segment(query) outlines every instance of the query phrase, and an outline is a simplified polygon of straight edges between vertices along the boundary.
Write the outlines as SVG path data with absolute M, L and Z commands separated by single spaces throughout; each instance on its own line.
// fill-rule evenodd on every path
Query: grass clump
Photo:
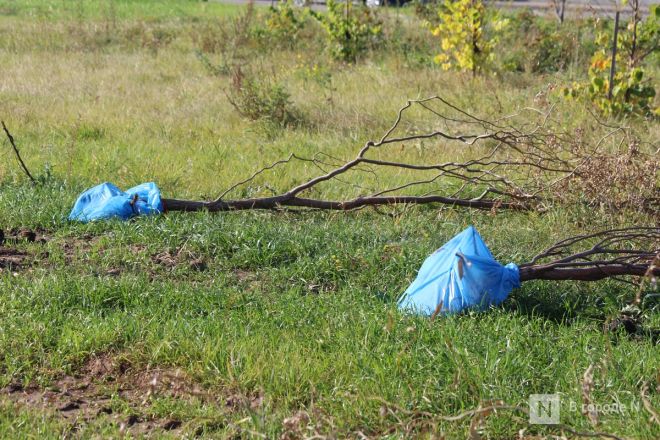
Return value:
M 241 116 L 254 121 L 265 121 L 281 127 L 288 127 L 302 123 L 302 116 L 298 110 L 291 101 L 291 96 L 283 84 L 269 81 L 262 76 L 257 76 L 251 73 L 246 73 L 239 67 L 234 67 L 232 74 L 232 80 L 230 88 L 225 92 L 230 103 Z

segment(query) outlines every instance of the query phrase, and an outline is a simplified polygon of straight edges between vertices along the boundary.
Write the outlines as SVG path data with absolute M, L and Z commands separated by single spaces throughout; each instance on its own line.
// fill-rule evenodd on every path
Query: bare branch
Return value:
M 249 177 L 241 181 L 236 183 L 223 192 L 216 200 L 220 201 L 229 193 L 234 189 L 255 179 L 259 175 L 268 170 L 270 170 L 282 164 L 289 163 L 294 157 L 297 158 L 294 154 L 290 154 L 288 158 L 281 160 L 277 161 L 270 165 L 262 168 L 254 173 Z
M 519 266 L 521 282 L 535 279 L 595 281 L 606 278 L 627 275 L 639 276 L 652 275 L 660 275 L 660 268 L 652 265 L 660 251 L 660 227 L 631 227 L 604 231 L 591 234 L 580 235 L 562 240 L 534 257 L 530 262 Z M 586 250 L 576 251 L 576 248 L 585 248 Z
M 512 114 L 490 121 L 475 116 L 439 96 L 407 101 L 397 112 L 394 122 L 377 141 L 367 141 L 352 159 L 344 161 L 321 152 L 308 159 L 293 155 L 260 169 L 245 179 L 231 186 L 213 201 L 164 200 L 170 210 L 199 210 L 220 211 L 236 209 L 294 209 L 298 208 L 348 210 L 369 206 L 403 203 L 419 204 L 436 203 L 483 209 L 546 209 L 549 201 L 566 199 L 571 193 L 570 185 L 587 188 L 592 198 L 587 203 L 601 204 L 604 192 L 622 198 L 619 186 L 629 187 L 628 182 L 644 175 L 645 189 L 625 200 L 612 199 L 611 203 L 641 207 L 650 211 L 656 209 L 659 200 L 648 187 L 658 166 L 656 160 L 642 156 L 638 149 L 639 141 L 629 139 L 628 127 L 606 127 L 608 132 L 597 140 L 583 139 L 584 131 L 564 132 L 562 122 L 551 119 L 552 107 L 546 111 L 528 108 L 523 109 L 524 114 Z M 224 199 L 230 192 L 254 180 L 264 173 L 294 159 L 312 163 L 321 173 L 291 188 L 274 191 L 274 195 L 235 200 Z M 424 143 L 445 149 L 447 154 L 467 155 L 470 159 L 431 163 L 420 163 L 381 157 L 397 149 L 384 147 L 400 145 L 402 151 L 409 143 Z M 305 195 L 328 181 L 346 185 L 359 192 L 338 201 L 312 198 Z M 355 172 L 368 172 L 378 183 L 386 169 L 399 169 L 404 180 L 386 188 L 372 188 L 351 178 Z M 616 157 L 599 154 L 605 142 L 612 143 L 616 135 L 616 141 L 631 143 L 631 149 L 625 163 L 616 161 Z M 432 130 L 418 133 L 417 125 L 405 120 L 414 107 L 433 119 Z M 604 169 L 612 176 L 611 183 L 618 186 L 610 191 L 595 191 Z M 636 164 L 630 173 L 609 172 L 608 167 L 616 171 L 628 163 Z M 328 161 L 320 159 L 322 155 L 333 159 Z M 462 132 L 467 127 L 470 133 Z
M 13 137 L 6 126 L 4 121 L 0 121 L 3 129 L 9 141 L 22 168 L 26 174 L 33 184 L 36 184 L 36 181 L 26 166 L 21 157 L 18 149 L 16 145 Z

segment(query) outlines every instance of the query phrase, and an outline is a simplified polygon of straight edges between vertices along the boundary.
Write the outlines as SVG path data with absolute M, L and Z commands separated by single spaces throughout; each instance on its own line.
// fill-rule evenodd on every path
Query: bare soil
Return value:
M 2 247 L 0 245 L 0 271 L 4 270 L 15 271 L 20 270 L 24 265 L 28 255 L 25 251 L 18 250 L 18 249 Z
M 44 411 L 71 423 L 74 427 L 89 423 L 101 418 L 108 418 L 117 424 L 120 433 L 130 433 L 134 435 L 148 435 L 157 431 L 177 431 L 183 426 L 185 421 L 171 418 L 160 418 L 145 414 L 151 400 L 156 397 L 169 397 L 177 399 L 197 399 L 202 402 L 216 405 L 231 409 L 237 403 L 239 398 L 233 396 L 221 402 L 217 397 L 201 387 L 180 370 L 165 368 L 136 369 L 120 357 L 104 354 L 91 358 L 77 374 L 62 376 L 46 387 L 31 385 L 26 386 L 15 381 L 0 390 L 0 400 L 8 400 L 16 405 Z M 114 414 L 113 403 L 118 398 L 128 405 L 130 409 L 129 413 Z

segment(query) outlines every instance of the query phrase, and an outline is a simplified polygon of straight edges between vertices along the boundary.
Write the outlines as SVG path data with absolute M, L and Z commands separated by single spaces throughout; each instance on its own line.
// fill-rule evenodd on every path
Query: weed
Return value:
M 302 116 L 290 99 L 290 95 L 281 83 L 272 82 L 263 75 L 257 76 L 251 72 L 247 73 L 239 67 L 235 67 L 232 72 L 231 84 L 226 93 L 227 98 L 237 112 L 242 116 L 252 121 L 263 120 L 285 128 L 302 122 Z
M 230 74 L 233 67 L 247 63 L 250 57 L 250 51 L 257 45 L 256 16 L 253 3 L 249 3 L 242 13 L 225 19 L 216 23 L 207 23 L 202 25 L 192 33 L 192 38 L 197 47 L 196 54 L 205 67 L 214 73 L 225 74 Z M 214 65 L 206 54 L 220 54 L 221 59 L 219 65 Z
M 550 73 L 562 71 L 571 68 L 580 68 L 593 54 L 596 48 L 593 42 L 593 29 L 591 24 L 584 20 L 574 20 L 570 26 L 559 26 L 555 23 L 541 19 L 531 11 L 524 11 L 513 16 L 502 37 L 502 47 L 508 47 L 503 52 L 501 59 L 502 67 L 507 70 L 532 72 L 537 73 Z M 525 39 L 519 36 L 525 34 Z

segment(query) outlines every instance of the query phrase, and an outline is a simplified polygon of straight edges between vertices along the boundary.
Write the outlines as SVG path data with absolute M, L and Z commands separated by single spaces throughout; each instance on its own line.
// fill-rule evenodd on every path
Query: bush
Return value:
M 232 79 L 230 87 L 226 92 L 228 100 L 241 116 L 254 121 L 260 120 L 272 123 L 281 127 L 293 126 L 299 124 L 302 120 L 301 114 L 291 101 L 289 93 L 282 84 L 263 79 L 264 75 L 257 76 L 243 71 L 240 67 L 234 67 L 232 71 Z
M 383 51 L 389 54 L 395 54 L 405 60 L 406 67 L 413 68 L 429 67 L 433 65 L 432 57 L 436 50 L 436 42 L 434 37 L 427 32 L 421 32 L 417 21 L 409 21 L 406 17 L 391 17 L 384 22 Z
M 295 8 L 289 0 L 278 2 L 276 6 L 271 6 L 265 18 L 265 25 L 262 31 L 264 37 L 268 43 L 283 47 L 295 47 L 306 24 L 307 16 L 305 12 L 299 8 Z
M 557 24 L 554 20 L 536 16 L 533 12 L 526 10 L 513 16 L 502 38 L 502 46 L 508 48 L 507 53 L 502 55 L 502 66 L 505 70 L 514 71 L 523 71 L 533 73 L 552 73 L 564 70 L 572 64 L 579 65 L 592 56 L 595 50 L 592 28 L 586 21 L 576 20 L 572 22 L 570 26 Z
M 339 3 L 334 0 L 328 0 L 326 14 L 321 14 L 311 11 L 312 16 L 317 19 L 327 33 L 327 42 L 332 56 L 336 59 L 347 62 L 356 62 L 359 56 L 378 43 L 382 35 L 382 22 L 377 16 L 374 10 L 363 6 L 355 7 L 349 0 L 345 3 Z
M 657 179 L 660 171 L 660 161 L 652 154 L 646 154 L 640 150 L 640 140 L 631 136 L 623 139 L 618 150 L 610 153 L 604 152 L 595 153 L 587 151 L 578 151 L 586 156 L 572 178 L 567 180 L 560 187 L 559 193 L 561 198 L 569 200 L 576 197 L 590 206 L 602 206 L 614 211 L 624 207 L 628 207 L 660 214 Z
M 439 16 L 438 11 L 441 6 L 442 1 L 438 0 L 414 0 L 410 3 L 414 9 L 416 17 L 425 22 L 431 24 L 435 26 L 439 23 Z
M 660 6 L 651 7 L 649 16 L 644 21 L 638 16 L 633 15 L 625 28 L 620 28 L 617 40 L 617 52 L 614 77 L 610 83 L 610 72 L 612 64 L 612 49 L 614 29 L 609 27 L 607 23 L 597 22 L 598 32 L 596 40 L 597 50 L 593 56 L 589 70 L 589 81 L 585 83 L 575 83 L 570 87 L 564 88 L 564 94 L 568 99 L 586 95 L 605 115 L 619 116 L 629 114 L 635 114 L 645 116 L 660 115 L 660 108 L 654 108 L 654 100 L 656 92 L 653 82 L 647 77 L 644 62 L 647 57 L 655 52 L 660 44 Z

